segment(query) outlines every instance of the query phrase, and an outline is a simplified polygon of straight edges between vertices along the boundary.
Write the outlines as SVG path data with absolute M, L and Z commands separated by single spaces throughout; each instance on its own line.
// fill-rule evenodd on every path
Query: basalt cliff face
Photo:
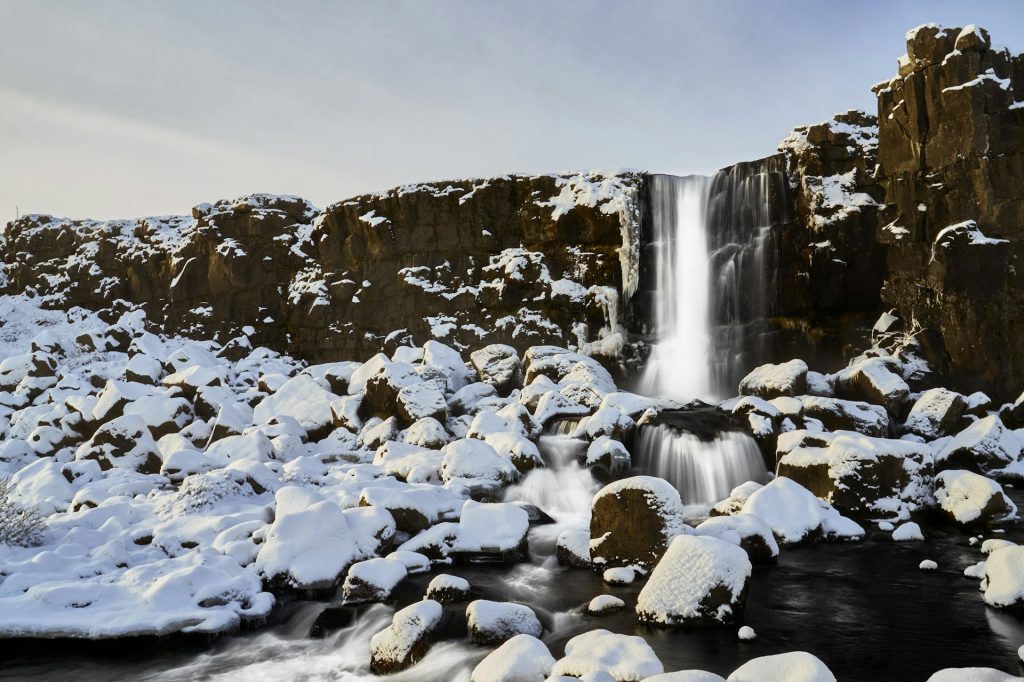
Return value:
M 318 209 L 300 198 L 257 195 L 196 206 L 190 216 L 83 222 L 30 214 L 7 224 L 0 242 L 2 292 L 38 295 L 53 307 L 144 308 L 150 321 L 170 332 L 202 334 L 224 343 L 244 332 L 251 341 L 313 361 L 366 357 L 379 350 L 435 338 L 462 350 L 502 342 L 522 350 L 536 344 L 562 344 L 595 355 L 628 374 L 641 364 L 653 336 L 649 176 L 639 172 L 589 173 L 453 181 L 407 186 Z M 964 391 L 982 387 L 1007 399 L 1024 383 L 1024 346 L 1015 342 L 1024 330 L 1024 281 L 1016 266 L 1024 235 L 1024 86 L 1024 58 L 995 48 L 984 29 L 924 26 L 909 33 L 897 77 L 876 86 L 878 117 L 854 111 L 793 131 L 774 156 L 724 169 L 711 182 L 707 223 L 709 244 L 734 278 L 735 295 L 718 299 L 710 310 L 716 344 L 743 357 L 737 368 L 800 356 L 834 369 L 869 342 L 876 319 L 890 309 L 875 331 L 917 335 L 933 367 Z
M 52 307 L 114 308 L 142 305 L 151 321 L 169 332 L 200 334 L 225 342 L 244 331 L 252 341 L 313 361 L 367 356 L 387 346 L 437 339 L 461 349 L 505 342 L 522 350 L 531 345 L 569 342 L 598 354 L 618 354 L 624 336 L 625 306 L 620 303 L 637 287 L 640 174 L 628 173 L 505 177 L 405 186 L 380 195 L 363 195 L 319 210 L 301 198 L 260 195 L 196 206 L 190 216 L 83 222 L 30 214 L 8 224 L 2 240 L 4 292 L 40 295 Z

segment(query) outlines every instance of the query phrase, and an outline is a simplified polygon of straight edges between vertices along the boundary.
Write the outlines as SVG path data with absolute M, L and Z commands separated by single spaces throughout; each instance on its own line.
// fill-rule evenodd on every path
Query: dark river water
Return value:
M 638 625 L 632 611 L 640 585 L 610 588 L 588 571 L 557 567 L 551 557 L 557 527 L 538 527 L 531 531 L 532 561 L 511 567 L 457 566 L 445 571 L 467 577 L 479 597 L 527 603 L 537 611 L 548 632 L 544 638 L 557 658 L 569 637 L 597 627 L 646 637 L 668 670 L 698 668 L 725 676 L 749 658 L 802 649 L 819 656 L 842 681 L 922 681 L 943 667 L 986 666 L 1017 674 L 1022 672 L 1016 649 L 1024 643 L 1023 621 L 985 606 L 978 588 L 979 581 L 963 576 L 964 568 L 982 559 L 979 543 L 971 547 L 967 533 L 925 528 L 927 541 L 895 544 L 879 535 L 855 544 L 822 544 L 783 549 L 777 565 L 755 567 L 744 620 L 759 636 L 753 641 L 738 641 L 735 627 L 686 630 L 659 629 Z M 310 628 L 326 604 L 322 602 L 283 603 L 267 626 L 257 631 L 228 636 L 205 646 L 126 643 L 100 647 L 53 642 L 40 647 L 6 644 L 0 666 L 0 679 L 83 681 L 118 680 L 240 680 L 245 682 L 368 679 L 369 637 L 389 624 L 393 607 L 377 605 L 361 608 L 350 625 L 329 631 L 326 636 L 310 637 Z M 451 641 L 437 643 L 423 662 L 391 680 L 444 681 L 468 680 L 473 667 L 490 650 L 458 640 L 458 625 Z M 594 595 L 608 592 L 625 599 L 627 610 L 602 617 L 588 617 L 581 609 Z M 433 573 L 407 579 L 396 598 L 399 606 L 421 598 Z M 1024 541 L 1019 528 L 988 536 Z M 919 570 L 922 559 L 936 560 L 940 568 L 932 573 Z M 1018 505 L 1024 504 L 1024 495 L 1011 491 Z

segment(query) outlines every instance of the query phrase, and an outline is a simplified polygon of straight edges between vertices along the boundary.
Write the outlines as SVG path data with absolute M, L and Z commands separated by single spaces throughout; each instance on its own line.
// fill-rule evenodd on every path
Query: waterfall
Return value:
M 592 499 L 599 486 L 594 480 L 589 471 L 580 466 L 579 459 L 585 455 L 588 443 L 570 436 L 580 422 L 566 419 L 553 422 L 539 439 L 538 447 L 546 466 L 532 470 L 519 483 L 508 488 L 504 496 L 505 501 L 520 501 L 535 505 L 553 517 L 559 526 L 567 524 L 588 524 Z
M 656 340 L 641 380 L 643 392 L 688 400 L 712 400 L 734 394 L 739 380 L 749 369 L 770 359 L 767 343 L 770 332 L 767 321 L 775 302 L 772 226 L 785 222 L 787 179 L 783 158 L 771 157 L 762 161 L 735 165 L 711 177 L 654 175 L 650 179 L 650 242 L 654 325 Z
M 657 342 L 648 361 L 642 380 L 644 392 L 689 400 L 710 397 L 709 277 L 705 211 L 709 178 L 698 176 L 683 177 L 656 175 L 651 177 L 652 246 L 654 254 L 654 293 Z
M 684 504 L 711 505 L 727 497 L 733 488 L 748 481 L 766 482 L 767 472 L 760 451 L 752 438 L 740 432 L 722 432 L 711 442 L 701 440 L 695 435 L 662 424 L 641 427 L 633 456 L 635 465 L 642 467 L 647 473 L 667 480 L 677 488 Z

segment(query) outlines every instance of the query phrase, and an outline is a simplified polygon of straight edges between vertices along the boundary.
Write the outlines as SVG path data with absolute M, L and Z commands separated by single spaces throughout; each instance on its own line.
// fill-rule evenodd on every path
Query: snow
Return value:
M 605 570 L 602 575 L 602 579 L 607 583 L 614 585 L 622 585 L 631 584 L 636 578 L 636 570 L 631 567 L 614 567 Z
M 803 360 L 795 359 L 784 363 L 763 365 L 756 368 L 746 375 L 739 385 L 739 391 L 741 395 L 755 395 L 765 398 L 772 398 L 782 395 L 792 396 L 800 392 L 799 385 L 805 380 L 808 369 L 807 365 Z
M 708 618 L 725 622 L 734 620 L 742 608 L 746 585 L 752 571 L 752 566 L 745 552 L 735 545 L 715 538 L 692 535 L 680 535 L 675 538 L 664 555 L 655 567 L 647 583 L 638 596 L 636 611 L 640 619 L 670 625 L 683 624 L 692 620 Z M 709 596 L 721 587 L 727 591 L 728 598 L 717 603 L 708 603 Z
M 1024 682 L 1024 677 L 1014 676 L 992 668 L 972 667 L 965 668 L 948 668 L 938 671 L 928 678 L 927 682 Z
M 624 608 L 625 602 L 621 599 L 612 595 L 604 594 L 594 597 L 588 604 L 587 611 L 592 614 L 597 614 L 619 609 Z
M 543 627 L 532 609 L 522 604 L 484 600 L 477 600 L 470 603 L 465 611 L 471 639 L 480 643 L 490 643 L 504 641 L 518 634 L 524 634 L 539 638 L 543 632 Z
M 638 682 L 652 676 L 663 672 L 663 666 L 653 650 L 642 637 L 616 634 L 603 629 L 597 629 L 573 637 L 565 644 L 565 656 L 556 662 L 550 673 L 551 677 L 564 676 L 581 677 L 586 674 L 601 671 L 607 672 L 618 682 Z
M 989 554 L 985 562 L 985 578 L 982 584 L 985 603 L 997 607 L 1019 606 L 1024 600 L 1024 546 L 1007 546 L 997 549 Z
M 1016 507 L 1004 494 L 1001 487 L 996 481 L 969 471 L 961 470 L 945 470 L 935 476 L 935 498 L 941 508 L 952 516 L 958 523 L 965 524 L 979 520 L 983 512 L 990 503 L 990 499 L 996 496 L 1002 496 L 1012 515 L 1016 513 Z
M 830 528 L 845 535 L 851 534 L 855 537 L 864 533 L 863 528 L 857 533 L 858 526 L 842 516 L 824 501 L 820 500 L 804 487 L 786 477 L 776 477 L 772 481 L 750 494 L 740 511 L 755 515 L 771 527 L 776 537 L 784 543 L 796 543 L 809 539 L 820 530 L 826 532 Z
M 737 636 L 740 640 L 744 641 L 748 641 L 756 639 L 757 635 L 754 629 L 748 626 L 742 626 L 738 631 Z
M 793 682 L 836 682 L 836 678 L 822 661 L 810 653 L 799 651 L 785 653 L 752 659 L 738 668 L 727 678 L 728 682 Z
M 423 600 L 404 608 L 396 613 L 389 627 L 373 636 L 370 643 L 373 658 L 378 660 L 395 661 L 405 661 L 412 652 L 417 643 L 440 624 L 443 616 L 443 609 L 438 602 L 431 600 Z
M 467 482 L 477 480 L 508 483 L 518 479 L 518 471 L 510 460 L 498 454 L 495 449 L 482 440 L 474 438 L 467 438 L 454 441 L 444 446 L 441 451 L 444 455 L 442 466 L 442 478 L 447 483 L 452 481 Z
M 925 539 L 922 531 L 919 525 L 914 522 L 905 522 L 895 529 L 892 534 L 892 539 L 897 542 L 908 541 L 922 541 Z
M 760 518 L 752 514 L 739 513 L 734 515 L 724 516 L 713 516 L 700 523 L 694 530 L 695 535 L 714 537 L 739 547 L 746 538 L 757 537 L 761 539 L 771 556 L 778 556 L 779 548 L 771 528 Z
M 517 634 L 492 652 L 475 667 L 471 676 L 471 682 L 544 682 L 556 661 L 544 643 L 535 637 L 528 634 Z
M 406 578 L 408 571 L 404 563 L 392 558 L 375 558 L 353 564 L 349 569 L 345 580 L 344 587 L 347 599 L 361 584 L 371 588 L 379 598 L 387 598 L 395 587 Z
M 306 430 L 313 431 L 324 428 L 332 423 L 331 402 L 338 398 L 309 375 L 299 374 L 286 382 L 275 392 L 256 405 L 253 412 L 253 421 L 258 424 L 266 424 L 276 417 L 290 417 L 297 420 Z
M 279 489 L 275 497 L 277 516 L 256 559 L 256 568 L 269 579 L 281 576 L 297 587 L 320 587 L 332 584 L 352 561 L 356 555 L 356 549 L 344 515 L 338 505 L 328 500 L 319 500 L 316 493 L 292 486 Z
M 918 566 L 920 570 L 929 571 L 933 571 L 937 569 L 938 565 L 935 561 L 926 559 L 927 560 L 922 560 Z
M 991 464 L 1009 464 L 1018 459 L 1024 446 L 1016 433 L 1006 427 L 997 415 L 990 415 L 974 422 L 945 443 L 936 455 L 936 463 L 940 464 L 955 454 L 965 454 L 971 461 L 987 468 Z
M 483 503 L 467 500 L 462 507 L 457 542 L 455 546 L 457 551 L 475 552 L 486 551 L 506 551 L 516 549 L 523 541 L 529 528 L 529 516 L 520 506 L 510 503 Z

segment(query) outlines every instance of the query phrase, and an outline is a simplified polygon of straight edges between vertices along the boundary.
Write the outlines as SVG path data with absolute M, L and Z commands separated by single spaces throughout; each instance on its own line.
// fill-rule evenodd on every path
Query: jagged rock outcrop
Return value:
M 958 388 L 967 392 L 982 388 L 1006 398 L 1015 396 L 1024 382 L 1024 349 L 1018 341 L 1024 331 L 1024 272 L 1016 264 L 1024 247 L 1024 107 L 1024 57 L 993 46 L 987 31 L 976 27 L 957 28 L 926 25 L 907 33 L 907 54 L 899 59 L 899 75 L 875 86 L 879 115 L 878 179 L 885 192 L 886 207 L 879 224 L 878 241 L 888 246 L 888 270 L 881 296 L 903 321 L 915 320 L 933 365 L 949 373 Z
M 115 221 L 66 220 L 31 214 L 7 224 L 0 245 L 4 265 L 0 277 L 3 293 L 34 292 L 54 307 L 120 308 L 140 303 L 150 319 L 171 332 L 199 334 L 226 342 L 246 328 L 251 341 L 311 360 L 366 356 L 406 341 L 418 345 L 434 337 L 460 349 L 502 342 L 520 350 L 539 343 L 570 344 L 594 354 L 615 354 L 622 344 L 627 300 L 636 288 L 638 274 L 640 173 L 520 176 L 403 186 L 378 195 L 362 195 L 320 210 L 299 197 L 256 195 L 194 207 L 192 215 Z

